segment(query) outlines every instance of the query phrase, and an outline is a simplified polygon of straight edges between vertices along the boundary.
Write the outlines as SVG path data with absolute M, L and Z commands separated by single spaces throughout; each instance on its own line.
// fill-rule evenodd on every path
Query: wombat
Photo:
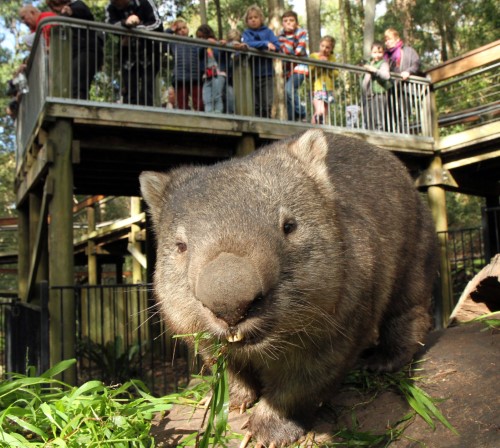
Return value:
M 320 130 L 310 130 L 300 135 L 269 145 L 244 158 L 237 158 L 208 167 L 182 167 L 167 173 L 143 172 L 140 177 L 141 190 L 149 208 L 157 241 L 157 261 L 154 284 L 157 301 L 171 330 L 178 334 L 206 333 L 210 338 L 203 347 L 207 360 L 211 357 L 210 344 L 224 340 L 230 378 L 231 406 L 249 406 L 259 400 L 248 421 L 249 432 L 259 443 L 289 444 L 299 439 L 312 424 L 316 408 L 333 393 L 347 371 L 360 359 L 371 369 L 393 371 L 410 361 L 430 327 L 429 311 L 432 287 L 436 271 L 436 236 L 431 218 L 403 164 L 391 153 L 354 138 L 327 135 Z

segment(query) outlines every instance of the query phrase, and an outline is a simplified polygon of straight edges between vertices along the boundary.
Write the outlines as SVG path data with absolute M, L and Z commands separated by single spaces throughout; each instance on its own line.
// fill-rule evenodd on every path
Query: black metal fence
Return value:
M 484 266 L 487 265 L 496 254 L 500 253 L 500 207 L 482 207 L 482 226 L 455 230 L 450 230 L 446 232 L 441 232 L 446 235 L 447 245 L 447 257 L 449 261 L 453 295 L 456 304 L 469 281 L 473 279 L 475 275 L 479 273 Z
M 8 372 L 25 372 L 29 366 L 34 366 L 39 373 L 48 369 L 49 365 L 48 341 L 49 333 L 49 319 L 47 305 L 48 296 L 42 293 L 40 306 L 24 303 L 15 298 L 4 294 L 0 299 L 0 372 L 2 376 Z
M 110 285 L 63 287 L 52 288 L 54 305 L 61 308 L 60 315 L 67 319 L 74 319 L 76 326 L 77 380 L 80 384 L 91 379 L 99 379 L 108 384 L 121 383 L 132 378 L 138 378 L 145 382 L 152 392 L 159 395 L 175 391 L 180 386 L 186 384 L 193 366 L 186 345 L 179 339 L 172 339 L 160 316 L 151 294 L 151 285 L 138 284 L 136 285 Z M 67 305 L 68 291 L 73 291 L 74 304 Z M 74 317 L 65 312 L 65 306 L 75 312 Z M 61 327 L 64 328 L 64 322 L 60 322 Z
M 52 288 L 51 308 L 59 308 L 61 321 L 51 322 L 49 317 L 48 286 L 45 281 L 41 286 L 42 299 L 40 305 L 31 305 L 12 298 L 0 298 L 0 370 L 1 376 L 9 372 L 25 373 L 29 366 L 34 366 L 38 375 L 48 369 L 50 361 L 50 350 L 54 350 L 49 341 L 49 324 L 64 329 L 67 321 L 76 322 L 76 364 L 77 383 L 81 384 L 91 379 L 98 379 L 109 385 L 123 382 L 132 378 L 142 380 L 156 396 L 176 391 L 179 386 L 186 385 L 195 363 L 181 339 L 172 339 L 151 300 L 150 285 L 111 285 L 58 287 Z M 55 345 L 60 345 L 65 335 L 64 330 L 58 332 L 56 328 L 51 328 L 62 337 Z

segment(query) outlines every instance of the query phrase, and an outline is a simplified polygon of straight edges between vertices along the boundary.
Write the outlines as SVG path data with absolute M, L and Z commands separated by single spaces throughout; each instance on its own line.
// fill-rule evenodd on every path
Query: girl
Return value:
M 337 70 L 323 68 L 313 66 L 310 68 L 313 78 L 313 98 L 314 114 L 311 122 L 314 124 L 323 124 L 325 119 L 325 113 L 329 106 L 334 100 L 333 89 L 334 91 L 334 80 Z M 335 39 L 331 36 L 325 36 L 320 40 L 319 52 L 313 53 L 309 56 L 313 59 L 330 62 L 337 61 L 333 53 L 335 45 Z
M 254 57 L 252 63 L 254 87 L 254 104 L 256 116 L 264 118 L 271 118 L 271 113 L 274 95 L 273 84 L 274 71 L 272 58 L 267 57 Z M 264 25 L 264 16 L 261 8 L 256 5 L 252 5 L 247 10 L 244 17 L 244 21 L 248 28 L 243 31 L 243 42 L 250 47 L 260 50 L 275 51 L 279 51 L 280 46 L 280 42 L 271 29 Z
M 205 112 L 213 112 L 222 113 L 224 110 L 223 96 L 226 83 L 226 61 L 220 56 L 226 56 L 225 51 L 224 54 L 217 48 L 207 47 L 202 56 L 202 65 L 206 69 L 203 76 L 202 95 Z M 214 31 L 209 25 L 204 24 L 197 29 L 196 36 L 199 39 L 204 39 L 213 42 L 217 42 Z
M 172 82 L 176 95 L 176 108 L 185 110 L 189 109 L 189 98 L 191 97 L 192 106 L 194 110 L 203 111 L 203 104 L 201 98 L 201 64 L 200 58 L 201 48 L 195 45 L 191 45 L 186 43 L 177 42 L 169 44 L 169 53 L 173 55 L 174 61 L 173 77 Z M 178 36 L 185 37 L 189 37 L 189 29 L 187 23 L 182 19 L 177 19 L 173 23 L 167 33 L 172 33 Z

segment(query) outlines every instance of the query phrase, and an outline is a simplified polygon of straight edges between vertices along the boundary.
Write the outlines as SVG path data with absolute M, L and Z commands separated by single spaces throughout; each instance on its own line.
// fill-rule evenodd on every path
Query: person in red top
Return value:
M 57 17 L 56 13 L 50 12 L 42 12 L 37 8 L 31 5 L 27 5 L 19 9 L 19 17 L 21 21 L 27 26 L 28 26 L 31 32 L 35 33 L 41 20 L 48 17 Z M 49 47 L 50 41 L 50 28 L 54 25 L 44 25 L 42 32 L 46 42 L 47 47 Z

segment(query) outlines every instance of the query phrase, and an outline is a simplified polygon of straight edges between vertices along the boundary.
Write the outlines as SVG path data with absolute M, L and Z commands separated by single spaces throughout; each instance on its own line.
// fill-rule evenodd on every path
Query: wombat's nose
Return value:
M 245 318 L 248 309 L 257 297 L 262 297 L 262 282 L 256 269 L 249 259 L 233 254 L 223 252 L 202 268 L 197 281 L 195 294 L 198 299 L 218 317 L 226 322 L 229 326 L 233 326 Z

